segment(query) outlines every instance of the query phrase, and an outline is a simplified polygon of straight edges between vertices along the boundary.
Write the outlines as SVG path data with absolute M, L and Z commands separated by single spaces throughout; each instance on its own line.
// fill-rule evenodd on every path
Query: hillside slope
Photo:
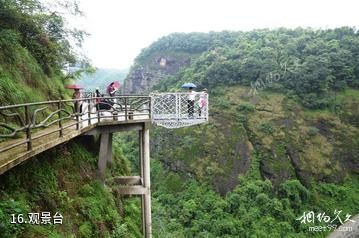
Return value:
M 65 27 L 63 17 L 56 13 L 52 13 L 36 0 L 26 1 L 11 1 L 1 1 L 0 6 L 0 101 L 2 105 L 45 100 L 65 97 L 67 93 L 64 89 L 63 85 L 71 80 L 72 74 L 66 73 L 63 69 L 70 66 L 79 65 L 82 60 L 76 53 L 69 40 L 71 35 L 73 41 L 77 41 L 80 45 L 83 38 L 83 32 L 71 30 Z
M 141 237 L 140 228 L 139 201 L 134 199 L 124 200 L 115 192 L 108 187 L 104 187 L 99 181 L 96 173 L 98 156 L 98 138 L 80 137 L 34 157 L 10 170 L 0 176 L 0 238 L 7 238 L 21 237 L 25 238 L 102 237 L 114 238 L 125 237 Z M 65 90 L 64 85 L 72 82 L 78 72 L 70 72 L 64 69 L 74 68 L 84 71 L 81 67 L 84 62 L 76 54 L 69 42 L 70 37 L 72 42 L 78 37 L 82 39 L 82 32 L 69 30 L 65 27 L 63 18 L 54 11 L 50 11 L 37 0 L 17 1 L 0 1 L 0 106 L 43 101 L 54 99 L 69 98 L 70 90 Z M 115 139 L 114 152 L 114 163 L 111 171 L 106 176 L 127 175 L 131 173 L 129 158 L 133 157 L 130 152 L 126 151 L 126 155 L 116 144 L 126 144 Z M 54 224 L 54 216 L 62 216 L 62 224 Z M 9 119 L 1 116 L 0 123 L 9 123 Z M 38 224 L 47 220 L 47 213 L 49 213 L 50 224 Z M 0 126 L 0 133 L 4 133 L 4 127 Z M 18 110 L 21 114 L 25 112 Z
M 151 136 L 154 180 L 155 232 L 158 236 L 182 237 L 236 237 L 240 234 L 245 237 L 325 237 L 329 230 L 313 234 L 308 231 L 308 224 L 301 224 L 296 218 L 309 211 L 322 212 L 333 215 L 335 208 L 349 214 L 358 214 L 359 170 L 359 131 L 358 127 L 359 109 L 359 61 L 359 35 L 350 27 L 325 31 L 315 31 L 308 29 L 285 30 L 279 29 L 274 31 L 262 30 L 240 33 L 223 33 L 232 35 L 230 45 L 218 36 L 217 42 L 210 42 L 211 34 L 200 35 L 195 43 L 190 43 L 196 34 L 171 35 L 161 39 L 142 52 L 127 78 L 129 90 L 152 90 L 167 91 L 178 90 L 183 82 L 194 82 L 201 88 L 208 87 L 210 98 L 210 119 L 209 124 L 174 130 L 155 128 Z M 184 51 L 191 60 L 171 73 L 167 72 L 167 65 L 156 59 L 170 56 L 173 62 L 181 62 Z M 145 69 L 149 77 L 138 74 L 138 67 Z M 197 51 L 193 50 L 200 41 L 206 46 Z
M 126 78 L 124 92 L 134 94 L 143 93 L 147 93 L 151 90 L 153 86 L 169 76 L 173 76 L 182 69 L 189 66 L 194 58 L 195 58 L 203 52 L 218 44 L 231 46 L 235 41 L 235 37 L 240 33 L 230 32 L 222 32 L 220 33 L 212 32 L 208 34 L 204 33 L 194 33 L 190 34 L 176 33 L 164 37 L 153 43 L 150 47 L 143 49 L 141 53 L 136 57 L 135 62 Z
M 82 137 L 43 153 L 0 176 L 0 232 L 2 238 L 19 237 L 29 238 L 48 237 L 56 238 L 69 237 L 109 237 L 113 238 L 122 237 L 142 237 L 139 230 L 140 216 L 139 205 L 137 201 L 120 199 L 119 195 L 102 185 L 97 179 L 97 169 L 98 151 L 93 148 L 98 148 L 97 142 L 90 137 Z M 110 176 L 125 174 L 130 172 L 127 159 L 120 150 L 115 149 L 115 157 Z M 50 225 L 38 224 L 34 223 L 43 221 L 41 212 L 49 212 L 51 217 Z M 62 224 L 53 224 L 56 212 L 62 216 Z M 33 217 L 31 222 L 29 217 L 33 213 L 41 213 L 37 219 Z M 126 210 L 126 218 L 123 217 Z

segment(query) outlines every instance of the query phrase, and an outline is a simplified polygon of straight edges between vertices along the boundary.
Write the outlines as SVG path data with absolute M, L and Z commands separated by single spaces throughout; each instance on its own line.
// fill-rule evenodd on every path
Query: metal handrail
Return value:
M 137 116 L 148 115 L 149 120 L 151 117 L 151 97 L 142 95 L 122 95 L 117 96 L 91 97 L 76 99 L 57 100 L 38 102 L 27 103 L 12 105 L 0 106 L 0 133 L 0 138 L 14 138 L 22 134 L 23 140 L 17 141 L 13 144 L 0 148 L 1 153 L 23 144 L 27 144 L 27 151 L 32 151 L 33 140 L 54 133 L 59 133 L 58 137 L 63 137 L 66 129 L 76 125 L 76 131 L 98 123 L 103 119 L 110 119 L 117 120 L 124 117 L 124 121 L 131 120 L 130 116 Z M 54 127 L 54 129 L 42 134 L 35 134 L 34 131 L 40 129 Z M 84 107 L 79 111 L 80 104 Z M 111 115 L 104 115 L 110 111 Z M 72 122 L 70 125 L 65 122 Z M 86 121 L 86 126 L 82 127 Z M 132 114 L 136 111 L 139 113 Z M 16 120 L 11 119 L 16 117 Z
M 150 98 L 150 96 L 141 95 L 135 96 L 137 95 L 121 95 L 123 96 L 118 96 L 110 97 L 112 96 L 96 97 L 85 98 L 75 99 L 67 99 L 55 100 L 36 102 L 12 105 L 0 106 L 0 110 L 28 106 L 33 106 L 42 105 L 51 104 L 59 102 L 70 102 L 81 101 L 85 101 L 89 99 L 112 99 L 131 98 Z

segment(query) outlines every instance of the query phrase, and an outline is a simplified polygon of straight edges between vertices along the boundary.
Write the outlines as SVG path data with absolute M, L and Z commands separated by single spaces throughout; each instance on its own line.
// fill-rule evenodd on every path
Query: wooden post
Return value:
M 144 182 L 145 191 L 144 198 L 144 207 L 145 229 L 145 238 L 151 238 L 152 236 L 152 231 L 151 226 L 152 228 L 151 213 L 151 202 L 150 181 L 150 156 L 149 131 L 148 124 L 145 124 L 143 129 L 142 136 L 143 161 L 143 166 L 144 178 L 143 176 Z

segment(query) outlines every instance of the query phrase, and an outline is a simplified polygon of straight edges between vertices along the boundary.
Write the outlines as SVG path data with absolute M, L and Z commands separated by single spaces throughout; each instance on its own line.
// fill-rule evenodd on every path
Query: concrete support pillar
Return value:
M 146 222 L 145 211 L 144 213 L 145 209 L 145 195 L 141 194 L 143 195 L 140 195 L 141 203 L 141 213 L 142 217 L 141 215 L 142 227 L 142 232 L 145 237 L 146 231 Z
M 142 141 L 141 145 L 142 149 L 139 151 L 142 151 L 142 161 L 141 159 L 143 167 L 143 184 L 145 188 L 145 193 L 142 197 L 143 203 L 142 201 L 143 208 L 142 213 L 143 211 L 143 215 L 145 227 L 145 238 L 151 238 L 152 236 L 152 231 L 151 210 L 151 201 L 150 180 L 150 151 L 149 130 L 148 125 L 145 125 L 141 134 L 142 134 Z
M 141 130 L 137 133 L 139 133 L 139 143 L 138 141 L 139 145 L 139 171 L 138 171 L 142 180 L 144 178 L 144 174 L 143 159 L 144 156 L 143 151 L 143 131 Z
M 102 133 L 100 137 L 100 148 L 99 153 L 98 168 L 98 172 L 99 178 L 103 181 L 104 181 L 107 164 L 111 164 L 112 162 L 112 136 L 113 138 L 112 133 Z
M 143 160 L 144 156 L 143 153 L 143 132 L 141 129 L 139 132 L 138 130 L 139 140 L 138 142 L 139 146 L 139 172 L 141 180 L 141 184 L 143 185 L 144 172 L 143 167 Z M 145 236 L 146 231 L 145 228 L 146 227 L 145 220 L 146 220 L 145 215 L 145 211 L 144 213 L 145 207 L 144 203 L 145 195 L 142 194 L 140 197 L 141 201 L 141 212 L 142 232 Z
M 113 135 L 112 133 L 108 133 L 108 138 L 109 142 L 107 148 L 107 165 L 108 167 L 112 167 L 113 157 L 112 147 Z
M 150 179 L 150 152 L 149 123 L 144 123 L 141 125 L 137 125 L 134 128 L 139 130 L 139 170 L 140 176 L 123 176 L 111 178 L 108 182 L 118 184 L 120 187 L 115 188 L 121 195 L 139 195 L 141 199 L 142 221 L 143 234 L 145 238 L 152 238 L 151 202 Z M 101 130 L 100 147 L 98 164 L 99 178 L 105 183 L 105 177 L 106 167 L 111 165 L 112 161 L 112 142 L 113 136 L 111 131 L 105 129 Z

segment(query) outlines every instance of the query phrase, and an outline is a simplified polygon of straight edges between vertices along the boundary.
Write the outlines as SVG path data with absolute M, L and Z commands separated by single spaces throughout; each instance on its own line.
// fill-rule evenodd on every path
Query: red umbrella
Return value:
M 110 92 L 110 87 L 112 86 L 115 90 L 116 92 L 120 87 L 120 82 L 119 81 L 115 81 L 111 83 L 107 86 L 107 92 Z
M 70 89 L 83 89 L 83 87 L 79 85 L 75 84 L 70 84 L 72 85 L 65 85 L 65 88 Z

